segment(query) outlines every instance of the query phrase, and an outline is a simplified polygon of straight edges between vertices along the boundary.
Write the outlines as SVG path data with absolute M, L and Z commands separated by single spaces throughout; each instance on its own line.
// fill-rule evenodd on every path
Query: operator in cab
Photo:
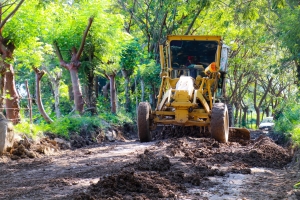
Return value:
M 195 56 L 188 56 L 188 61 L 186 65 L 187 68 L 189 68 L 190 74 L 190 76 L 194 78 L 195 80 L 198 74 L 197 71 L 203 72 L 204 70 L 204 69 L 203 65 L 197 64 L 201 62 L 197 61 L 197 60 Z

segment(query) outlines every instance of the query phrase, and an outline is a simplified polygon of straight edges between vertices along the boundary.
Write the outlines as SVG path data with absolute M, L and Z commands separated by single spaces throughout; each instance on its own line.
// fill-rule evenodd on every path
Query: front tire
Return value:
M 215 103 L 213 106 L 212 110 L 211 119 L 211 125 L 210 123 L 211 128 L 211 132 L 212 138 L 222 143 L 224 143 L 228 142 L 229 130 L 229 121 L 228 110 L 226 104 L 222 103 Z
M 138 135 L 141 142 L 148 142 L 152 139 L 150 131 L 150 121 L 149 117 L 150 117 L 151 108 L 148 102 L 140 102 L 138 108 L 138 119 L 137 123 L 138 127 Z

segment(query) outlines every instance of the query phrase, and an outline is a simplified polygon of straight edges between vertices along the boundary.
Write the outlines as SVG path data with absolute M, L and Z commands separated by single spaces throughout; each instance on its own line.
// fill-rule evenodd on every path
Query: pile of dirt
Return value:
M 166 171 L 170 169 L 171 165 L 169 158 L 165 156 L 157 156 L 152 152 L 147 149 L 146 149 L 143 154 L 138 155 L 139 161 L 135 163 L 134 164 L 135 168 L 139 170 L 156 171 Z
M 246 164 L 241 162 L 234 162 L 232 166 L 230 166 L 228 171 L 232 173 L 241 174 L 251 174 L 251 170 L 249 165 Z
M 106 142 L 121 141 L 125 141 L 127 136 L 124 136 L 124 133 L 130 137 L 132 136 L 133 126 L 129 124 L 125 124 L 127 125 L 121 126 L 111 127 L 107 129 L 103 130 L 98 127 L 93 127 L 92 129 L 88 129 L 84 126 L 80 131 L 80 133 L 70 133 L 70 138 L 68 139 L 61 138 L 54 134 L 50 132 L 45 132 L 45 137 L 35 140 L 30 139 L 24 136 L 24 138 L 19 141 L 14 142 L 13 146 L 7 149 L 7 152 L 3 154 L 5 155 L 13 160 L 28 158 L 34 158 L 39 157 L 43 155 L 53 155 L 61 150 L 70 149 L 75 149 L 80 148 L 99 143 Z
M 249 156 L 247 158 L 252 161 L 256 160 L 256 162 L 255 161 L 256 166 L 264 167 L 281 168 L 290 162 L 291 162 L 292 156 L 288 154 L 287 150 L 280 146 L 276 144 L 273 140 L 268 137 L 261 135 L 260 137 L 256 139 L 252 149 L 250 150 L 248 154 Z M 258 163 L 257 161 L 258 159 L 259 161 Z
M 37 141 L 30 141 L 26 138 L 22 140 L 14 142 L 13 146 L 11 148 L 7 148 L 7 151 L 5 155 L 9 157 L 13 160 L 15 160 L 27 158 L 34 158 L 39 157 L 42 155 L 51 155 L 56 153 L 59 149 L 59 145 L 57 141 L 53 140 L 52 140 L 47 137 L 48 138 L 43 138 Z
M 107 176 L 99 180 L 98 183 L 91 185 L 88 193 L 80 193 L 75 195 L 74 199 L 78 200 L 85 199 L 129 199 L 127 200 L 136 199 L 148 199 L 171 198 L 177 197 L 175 191 L 181 190 L 180 186 L 161 176 L 156 172 L 147 173 L 145 172 L 137 172 L 133 170 L 123 171 L 119 173 L 113 175 Z
M 108 127 L 104 129 L 95 126 L 90 128 L 84 127 L 82 127 L 79 131 L 79 133 L 75 132 L 71 132 L 70 134 L 70 138 L 66 140 L 70 143 L 69 146 L 71 147 L 61 147 L 61 149 L 65 149 L 69 148 L 74 149 L 82 148 L 87 146 L 105 142 L 113 142 L 117 141 L 122 142 L 126 141 L 127 139 L 131 139 L 136 136 L 135 130 L 133 125 L 127 123 L 122 126 L 114 126 Z M 57 135 L 49 132 L 48 132 L 44 134 L 46 135 L 46 136 L 53 140 L 58 137 Z M 64 139 L 66 138 L 62 138 L 60 139 Z
M 248 168 L 255 167 L 264 167 L 277 168 L 281 168 L 291 162 L 292 156 L 287 150 L 280 146 L 276 144 L 273 140 L 268 137 L 261 135 L 257 139 L 252 141 L 248 146 L 243 149 L 231 151 L 230 148 L 235 149 L 242 144 L 236 143 L 231 143 L 227 144 L 229 148 L 226 148 L 218 152 L 210 152 L 213 154 L 208 155 L 207 153 L 206 156 L 210 158 L 208 159 L 210 162 L 215 163 L 223 164 L 227 162 L 232 162 L 245 163 Z M 245 172 L 249 171 L 247 168 Z

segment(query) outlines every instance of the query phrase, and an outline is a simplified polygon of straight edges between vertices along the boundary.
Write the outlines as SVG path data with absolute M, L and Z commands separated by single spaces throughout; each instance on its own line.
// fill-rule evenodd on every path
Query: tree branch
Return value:
M 11 13 L 7 15 L 5 19 L 0 23 L 0 29 L 1 31 L 7 21 L 15 14 L 25 0 L 21 0 Z
M 55 52 L 56 54 L 59 59 L 60 63 L 60 65 L 66 68 L 67 70 L 68 68 L 67 63 L 64 61 L 61 53 L 56 41 L 53 43 L 55 50 Z
M 76 58 L 78 61 L 83 51 L 84 46 L 87 35 L 91 26 L 93 21 L 93 17 L 90 17 L 89 20 L 89 22 L 83 35 L 81 44 L 79 49 L 76 55 Z
M 194 24 L 199 15 L 202 10 L 200 7 L 193 19 L 186 32 L 184 35 L 188 35 Z

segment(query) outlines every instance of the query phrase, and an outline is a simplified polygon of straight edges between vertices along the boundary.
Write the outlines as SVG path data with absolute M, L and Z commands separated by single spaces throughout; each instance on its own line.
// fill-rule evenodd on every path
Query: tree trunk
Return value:
M 91 115 L 95 115 L 97 113 L 96 104 L 97 104 L 98 86 L 97 88 L 98 83 L 95 74 L 94 66 L 92 64 L 94 56 L 93 51 L 90 51 L 88 54 L 88 59 L 89 65 L 85 66 L 84 70 L 86 75 L 87 83 L 85 89 L 85 101 L 88 108 L 86 109 L 91 112 Z
M 56 73 L 57 72 L 51 73 L 45 66 L 44 68 L 47 72 L 52 86 L 54 95 L 55 103 L 54 102 L 56 117 L 59 118 L 60 118 L 61 114 L 59 104 L 60 100 L 59 95 L 60 94 L 59 91 L 60 82 L 62 75 L 62 71 L 60 70 Z
M 138 97 L 137 84 L 137 77 L 135 77 L 134 81 L 135 79 L 135 89 L 136 103 L 136 109 L 135 109 L 137 112 L 139 103 L 138 101 Z
M 59 95 L 59 83 L 55 82 L 57 83 L 53 84 L 54 93 L 55 103 L 55 109 L 56 117 L 59 118 L 60 118 L 61 115 L 59 103 L 60 102 Z
M 42 70 L 36 69 L 38 68 L 33 68 L 35 72 L 36 84 L 36 95 L 37 103 L 39 111 L 45 120 L 46 122 L 50 123 L 54 122 L 53 121 L 47 114 L 44 109 L 43 104 L 41 99 L 40 82 L 40 81 L 43 76 L 45 72 Z
M 239 112 L 239 127 L 243 126 L 242 125 L 242 109 L 240 107 Z
M 129 81 L 130 83 L 128 73 L 127 71 L 123 69 L 122 72 L 122 74 L 125 80 L 125 86 L 124 84 L 125 90 L 125 108 L 126 112 L 130 112 L 131 109 L 130 108 L 131 103 L 130 99 L 129 86 Z
M 245 127 L 247 124 L 247 116 L 248 106 L 244 106 L 246 107 L 243 107 L 242 111 L 243 110 L 242 122 L 242 126 Z
M 5 79 L 4 89 L 6 93 L 6 97 L 8 95 L 9 97 L 5 99 L 6 105 L 6 115 L 7 119 L 11 120 L 13 124 L 16 124 L 20 122 L 20 116 L 19 111 L 20 113 L 19 100 L 19 96 L 16 89 L 15 84 L 14 71 L 12 65 L 10 64 L 5 63 L 4 65 L 6 66 Z
M 5 85 L 4 80 L 5 80 L 3 75 L 2 77 L 1 75 L 0 80 L 0 112 L 3 113 L 4 109 L 4 94 L 5 96 L 4 87 L 4 83 Z
M 74 96 L 75 109 L 81 114 L 83 113 L 83 109 L 84 103 L 81 89 L 80 82 L 78 76 L 78 67 L 80 66 L 75 66 L 77 67 L 71 67 L 69 70 L 71 78 L 72 83 L 72 87 Z
M 108 99 L 108 87 L 110 86 L 110 82 L 107 82 L 105 86 L 104 85 L 102 89 L 104 98 Z
M 256 116 L 256 127 L 258 127 L 260 122 L 260 111 L 259 107 L 255 106 Z
M 152 103 L 152 108 L 154 108 L 156 104 L 156 92 L 155 87 L 156 86 L 152 85 L 152 90 L 151 97 L 152 101 L 151 99 Z
M 144 102 L 145 91 L 145 87 L 143 79 L 142 78 L 140 82 L 141 86 L 141 102 Z
M 237 103 L 235 102 L 233 103 L 235 107 L 234 120 L 234 124 L 238 124 L 239 122 L 238 123 L 238 118 L 240 107 L 241 106 Z
M 27 93 L 28 103 L 29 116 L 30 120 L 30 124 L 31 124 L 33 123 L 32 118 L 32 101 L 29 88 L 27 79 L 25 82 L 25 84 Z
M 98 76 L 95 76 L 94 78 L 95 92 L 96 102 L 99 96 L 99 87 Z
M 111 107 L 111 111 L 114 115 L 117 111 L 117 107 L 116 102 L 117 102 L 116 98 L 116 94 L 115 79 L 116 74 L 114 73 L 113 73 L 109 75 L 110 85 L 110 93 Z
M 266 109 L 265 108 L 266 117 L 269 117 L 270 115 L 270 109 L 268 105 Z
M 68 87 L 68 91 L 69 99 L 70 101 L 74 101 L 74 96 L 72 84 L 69 84 Z
M 60 102 L 59 93 L 60 95 L 59 90 L 59 81 L 54 81 L 56 82 L 52 82 L 54 92 L 55 104 L 55 109 L 56 117 L 59 118 L 60 118 L 61 115 L 59 103 Z
M 93 116 L 94 115 L 97 113 L 96 106 L 96 96 L 95 89 L 96 91 L 95 80 L 94 72 L 93 68 L 89 68 L 88 70 L 89 70 L 87 78 L 87 96 L 87 104 L 88 108 Z M 90 61 L 91 63 L 91 60 Z

